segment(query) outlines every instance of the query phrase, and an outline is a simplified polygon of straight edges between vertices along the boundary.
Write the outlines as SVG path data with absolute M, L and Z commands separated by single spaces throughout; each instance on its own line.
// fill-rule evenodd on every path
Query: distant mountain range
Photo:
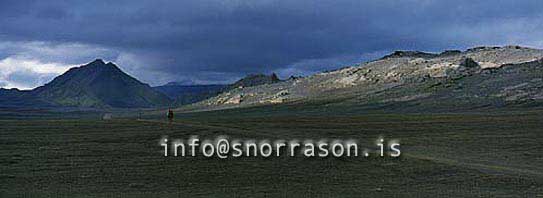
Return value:
M 355 111 L 377 110 L 382 111 L 448 111 L 510 107 L 543 107 L 543 50 L 529 48 L 517 46 L 507 46 L 503 47 L 478 47 L 469 49 L 465 51 L 450 50 L 439 53 L 432 53 L 413 51 L 397 51 L 380 59 L 353 66 L 300 78 L 293 78 L 278 83 L 232 89 L 209 99 L 182 108 L 179 110 L 208 110 L 257 106 L 277 104 L 291 105 L 308 104 L 314 104 L 328 108 L 341 109 L 348 109 Z
M 232 84 L 224 85 L 219 84 L 213 85 L 185 85 L 184 83 L 172 82 L 166 84 L 166 85 L 154 87 L 155 90 L 167 95 L 170 99 L 174 100 L 174 106 L 179 106 L 193 103 L 201 101 L 215 96 L 220 93 L 228 91 L 236 88 L 249 87 L 267 84 L 271 84 L 276 83 L 281 81 L 276 74 L 272 73 L 271 75 L 257 74 L 252 74 L 245 77 L 237 81 Z
M 196 102 L 215 96 L 220 93 L 239 86 L 254 86 L 269 83 L 274 83 L 280 81 L 275 74 L 270 76 L 260 75 L 251 75 L 239 81 L 232 85 L 181 85 L 178 83 L 172 82 L 162 86 L 152 87 L 139 81 L 120 70 L 116 65 L 110 62 L 106 64 L 102 59 L 98 59 L 83 66 L 72 68 L 63 74 L 55 78 L 50 82 L 44 85 L 29 91 L 22 91 L 15 89 L 0 89 L 0 108 L 53 108 L 68 107 L 101 109 L 106 108 L 142 108 L 165 107 L 179 106 Z
M 439 53 L 432 53 L 413 51 L 397 51 L 380 59 L 345 68 L 304 77 L 294 77 L 281 81 L 275 74 L 267 75 L 260 74 L 250 75 L 230 85 L 184 85 L 173 82 L 162 86 L 151 87 L 124 73 L 114 63 L 106 63 L 99 59 L 85 65 L 73 68 L 46 84 L 33 90 L 25 91 L 14 89 L 0 89 L 0 108 L 31 108 L 35 107 L 58 108 L 70 107 L 99 109 L 108 108 L 147 108 L 184 106 L 180 110 L 208 110 L 278 104 L 319 104 L 330 108 L 366 110 L 372 109 L 398 111 L 432 111 L 436 110 L 449 111 L 467 109 L 511 107 L 543 107 L 543 50 L 514 46 L 504 47 L 482 47 L 472 48 L 465 51 L 450 50 Z
M 0 108 L 22 108 L 45 107 L 54 107 L 55 105 L 46 101 L 45 99 L 36 96 L 30 91 L 23 91 L 16 89 L 6 89 L 0 88 Z

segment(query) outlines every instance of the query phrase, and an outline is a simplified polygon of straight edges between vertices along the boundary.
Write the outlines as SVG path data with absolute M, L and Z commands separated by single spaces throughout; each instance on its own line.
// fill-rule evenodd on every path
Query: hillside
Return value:
M 252 74 L 245 77 L 237 81 L 231 85 L 230 84 L 230 89 L 258 86 L 260 85 L 271 84 L 276 83 L 281 81 L 274 72 L 270 75 L 260 74 Z
M 180 106 L 197 102 L 216 96 L 223 92 L 229 91 L 233 89 L 247 87 L 259 86 L 260 85 L 277 83 L 282 81 L 273 72 L 271 75 L 259 74 L 252 74 L 245 77 L 231 84 L 223 85 L 219 84 L 215 85 L 185 85 L 181 83 L 171 82 L 161 86 L 153 87 L 153 89 L 167 95 L 170 99 L 174 100 L 173 106 Z
M 204 100 L 217 95 L 221 92 L 227 90 L 228 85 L 179 85 L 175 83 L 170 83 L 161 86 L 153 87 L 153 89 L 166 95 L 173 101 L 174 106 L 179 106 L 196 102 Z
M 321 73 L 306 77 L 293 79 L 273 84 L 268 84 L 252 87 L 237 88 L 196 104 L 182 108 L 181 110 L 205 110 L 257 106 L 274 104 L 321 103 L 331 107 L 346 108 L 360 107 L 360 109 L 405 110 L 413 111 L 436 110 L 451 111 L 478 108 L 492 108 L 506 106 L 541 106 L 543 82 L 542 50 L 515 46 L 504 47 L 480 47 L 469 49 L 465 51 L 451 50 L 437 54 L 421 52 L 405 51 L 398 51 L 377 60 L 329 72 Z

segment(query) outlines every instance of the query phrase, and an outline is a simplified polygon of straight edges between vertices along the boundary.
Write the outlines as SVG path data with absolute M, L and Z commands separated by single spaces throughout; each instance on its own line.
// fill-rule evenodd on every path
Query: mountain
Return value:
M 177 83 L 173 82 L 162 86 L 152 87 L 139 81 L 120 70 L 114 63 L 105 63 L 101 58 L 94 61 L 82 66 L 73 68 L 44 85 L 29 91 L 22 91 L 15 89 L 0 89 L 0 108 L 62 108 L 66 107 L 89 108 L 139 108 L 173 106 L 179 106 L 193 103 L 201 101 L 217 95 L 221 92 L 240 87 L 247 87 L 275 83 L 280 81 L 275 74 L 268 76 L 262 74 L 252 75 L 242 79 L 231 85 L 184 85 L 184 83 Z
M 527 48 L 518 46 L 507 46 L 503 47 L 478 47 L 469 49 L 465 51 L 451 50 L 440 53 L 431 53 L 412 51 L 398 51 L 377 60 L 363 63 L 353 66 L 300 78 L 295 78 L 275 83 L 229 90 L 207 100 L 182 108 L 193 110 L 206 110 L 281 104 L 291 105 L 298 104 L 319 104 L 328 108 L 345 109 L 356 111 L 376 110 L 383 111 L 442 111 L 446 112 L 476 109 L 484 109 L 508 107 L 543 107 L 543 50 Z
M 194 103 L 195 102 L 201 101 L 206 99 L 217 95 L 221 92 L 227 90 L 228 85 L 181 85 L 172 82 L 162 86 L 153 87 L 153 89 L 166 95 L 171 99 L 174 100 L 174 105 L 177 106 Z
M 170 104 L 171 100 L 163 94 L 154 90 L 148 85 L 143 83 L 121 71 L 116 65 L 110 62 L 106 64 L 103 60 L 98 59 L 90 63 L 79 67 L 72 68 L 68 71 L 52 80 L 52 81 L 31 91 L 32 95 L 59 106 L 82 107 L 105 108 L 129 108 L 152 107 L 166 106 Z

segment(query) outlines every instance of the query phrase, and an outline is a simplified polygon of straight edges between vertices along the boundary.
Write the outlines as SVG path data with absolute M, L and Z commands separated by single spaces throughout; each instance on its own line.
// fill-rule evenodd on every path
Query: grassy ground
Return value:
M 205 196 L 235 197 L 246 195 L 258 196 L 341 197 L 379 196 L 418 197 L 448 196 L 453 197 L 543 197 L 543 112 L 538 111 L 510 113 L 431 114 L 376 114 L 343 116 L 281 114 L 267 114 L 235 110 L 179 115 L 171 125 L 158 117 L 145 117 L 141 119 L 121 119 L 105 121 L 93 120 L 0 120 L 0 197 L 27 195 L 34 196 L 56 196 L 63 195 L 69 197 L 138 196 L 143 197 L 200 195 Z M 213 138 L 217 135 L 227 135 L 232 138 L 287 139 L 353 138 L 369 145 L 378 137 L 400 139 L 402 156 L 398 158 L 315 158 L 293 157 L 208 159 L 201 157 L 163 157 L 158 141 L 164 134 L 172 138 L 187 138 L 191 135 L 198 135 L 202 138 Z

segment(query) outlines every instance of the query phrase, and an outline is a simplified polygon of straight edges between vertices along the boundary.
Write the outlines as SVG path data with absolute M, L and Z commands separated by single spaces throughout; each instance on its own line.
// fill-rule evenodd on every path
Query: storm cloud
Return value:
M 55 70 L 89 62 L 96 58 L 102 58 L 116 63 L 124 70 L 145 82 L 156 85 L 172 81 L 185 81 L 197 83 L 221 83 L 230 82 L 250 73 L 263 73 L 277 72 L 282 77 L 293 75 L 306 75 L 374 59 L 394 50 L 440 51 L 446 49 L 463 49 L 479 45 L 521 45 L 539 48 L 543 47 L 543 2 L 538 0 L 512 1 L 445 1 L 414 0 L 396 1 L 317 1 L 313 0 L 281 1 L 266 0 L 262 1 L 220 0 L 202 1 L 7 1 L 0 2 L 0 69 L 15 68 L 17 61 L 35 61 L 37 65 L 56 65 Z M 19 66 L 29 73 L 21 76 L 22 69 L 2 73 L 0 84 L 29 88 L 37 86 L 59 70 L 40 73 L 28 66 Z M 22 84 L 12 80 L 31 78 L 37 77 Z

